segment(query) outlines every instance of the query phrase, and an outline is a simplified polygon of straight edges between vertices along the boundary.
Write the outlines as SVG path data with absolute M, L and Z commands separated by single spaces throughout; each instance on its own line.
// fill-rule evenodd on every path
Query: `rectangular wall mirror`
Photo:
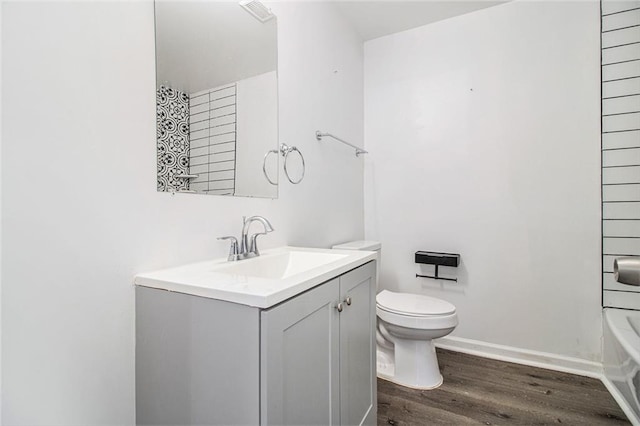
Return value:
M 180 1 L 167 1 L 157 0 L 155 4 L 157 153 L 157 190 L 163 192 L 183 192 L 205 194 L 276 198 L 278 170 L 277 25 L 277 19 L 260 2 Z

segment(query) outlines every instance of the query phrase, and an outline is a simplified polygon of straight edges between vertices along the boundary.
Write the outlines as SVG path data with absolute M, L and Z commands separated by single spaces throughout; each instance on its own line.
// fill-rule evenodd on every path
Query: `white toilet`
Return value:
M 400 293 L 383 290 L 376 296 L 377 308 L 377 375 L 381 378 L 408 387 L 420 389 L 433 389 L 439 387 L 443 380 L 439 370 L 433 339 L 443 337 L 452 332 L 458 323 L 455 306 L 448 302 L 428 296 L 408 293 Z M 355 241 L 334 246 L 333 249 L 380 251 L 380 243 L 372 241 Z

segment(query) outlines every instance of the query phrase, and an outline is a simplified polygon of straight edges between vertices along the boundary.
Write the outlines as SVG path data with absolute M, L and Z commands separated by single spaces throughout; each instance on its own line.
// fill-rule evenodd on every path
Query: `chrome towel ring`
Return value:
M 265 155 L 263 161 L 263 172 L 268 182 L 273 185 L 277 185 L 277 183 L 270 179 L 267 173 L 266 168 L 266 162 L 269 155 L 273 153 L 277 154 L 281 154 L 283 157 L 283 166 L 285 174 L 288 180 L 293 184 L 299 184 L 303 179 L 305 174 L 306 168 L 304 157 L 300 150 L 294 146 L 289 146 L 282 142 L 278 150 L 269 150 Z M 287 165 L 287 161 L 289 156 L 292 152 L 297 152 L 300 157 L 302 164 L 302 173 L 299 179 L 297 180 L 292 179 L 289 173 Z
M 275 182 L 270 179 L 266 170 L 266 162 L 269 155 L 273 153 L 278 154 L 279 150 L 269 150 L 264 156 L 263 161 L 263 165 L 262 169 L 265 177 L 268 182 L 272 185 L 277 185 L 277 182 Z
M 306 167 L 304 158 L 302 154 L 298 148 L 294 146 L 290 147 L 283 143 L 281 145 L 281 152 L 284 151 L 283 155 L 284 157 L 283 166 L 287 179 L 293 184 L 299 184 L 303 180 L 305 173 Z M 302 173 L 299 179 L 295 182 L 290 176 L 287 166 L 287 162 L 288 156 L 293 152 L 297 152 L 300 157 L 302 164 Z

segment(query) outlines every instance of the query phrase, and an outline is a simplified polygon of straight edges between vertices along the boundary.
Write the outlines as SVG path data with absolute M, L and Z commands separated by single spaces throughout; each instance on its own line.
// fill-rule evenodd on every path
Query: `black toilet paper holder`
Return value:
M 435 265 L 435 274 L 432 276 L 416 274 L 416 277 L 427 278 L 441 280 L 452 281 L 457 282 L 457 278 L 450 278 L 440 277 L 438 274 L 438 270 L 439 266 L 458 267 L 460 260 L 460 254 L 435 252 L 421 251 L 417 251 L 415 254 L 415 263 Z

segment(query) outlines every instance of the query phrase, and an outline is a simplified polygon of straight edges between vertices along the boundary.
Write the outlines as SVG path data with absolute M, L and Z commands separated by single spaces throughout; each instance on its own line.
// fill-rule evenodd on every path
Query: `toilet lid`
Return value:
M 417 316 L 436 315 L 446 315 L 455 313 L 455 306 L 450 303 L 443 300 L 423 295 L 407 293 L 398 293 L 384 290 L 376 296 L 377 305 L 381 308 L 387 311 Z

